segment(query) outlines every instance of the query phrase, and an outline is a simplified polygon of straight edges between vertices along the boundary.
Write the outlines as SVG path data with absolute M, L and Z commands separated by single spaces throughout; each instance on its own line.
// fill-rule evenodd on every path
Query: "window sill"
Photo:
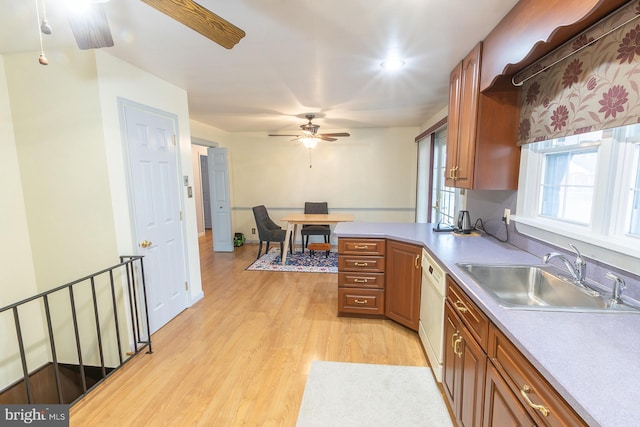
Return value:
M 510 218 L 516 222 L 516 230 L 521 233 L 553 245 L 565 248 L 571 243 L 580 242 L 580 245 L 576 244 L 584 256 L 624 270 L 640 276 L 640 250 L 637 245 L 626 244 L 619 242 L 613 242 L 609 239 L 587 234 L 578 227 L 559 227 L 555 222 L 537 218 L 523 217 L 514 215 Z

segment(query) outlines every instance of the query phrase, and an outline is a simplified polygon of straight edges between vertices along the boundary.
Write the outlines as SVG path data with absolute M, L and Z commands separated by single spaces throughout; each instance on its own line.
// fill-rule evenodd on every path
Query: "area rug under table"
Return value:
M 367 364 L 313 361 L 306 384 L 297 422 L 297 427 L 324 427 L 329 426 L 354 427 L 363 426 L 388 427 L 408 426 L 449 427 L 453 425 L 441 394 L 428 367 L 419 367 Z
M 299 252 L 295 252 L 287 255 L 286 261 L 286 265 L 281 264 L 280 248 L 271 248 L 268 253 L 263 255 L 249 266 L 245 270 L 256 271 L 272 271 L 297 272 L 337 273 L 338 257 L 336 251 L 330 251 L 328 257 L 325 256 L 326 251 L 315 251 L 313 256 L 307 251 L 303 253 Z

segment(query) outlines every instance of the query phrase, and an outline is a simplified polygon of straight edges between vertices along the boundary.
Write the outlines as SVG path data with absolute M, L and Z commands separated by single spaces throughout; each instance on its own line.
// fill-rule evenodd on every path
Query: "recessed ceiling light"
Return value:
M 400 58 L 394 57 L 393 57 L 385 59 L 380 65 L 381 67 L 382 68 L 389 71 L 395 71 L 400 69 L 405 65 L 405 61 Z

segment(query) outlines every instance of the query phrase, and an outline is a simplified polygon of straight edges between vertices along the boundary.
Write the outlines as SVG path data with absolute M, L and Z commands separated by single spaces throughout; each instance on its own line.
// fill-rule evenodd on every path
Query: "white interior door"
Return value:
M 213 250 L 217 252 L 233 252 L 233 240 L 231 228 L 230 201 L 228 175 L 228 161 L 226 148 L 208 148 L 208 158 L 209 188 L 211 204 L 211 212 L 213 236 Z
M 174 144 L 177 125 L 176 118 L 129 104 L 123 104 L 130 171 L 130 181 L 129 185 L 134 213 L 134 233 L 137 239 L 138 253 L 144 256 L 144 264 L 150 322 L 150 332 L 152 334 L 187 307 L 185 268 L 185 254 L 183 249 L 179 179 L 177 165 L 177 150 Z

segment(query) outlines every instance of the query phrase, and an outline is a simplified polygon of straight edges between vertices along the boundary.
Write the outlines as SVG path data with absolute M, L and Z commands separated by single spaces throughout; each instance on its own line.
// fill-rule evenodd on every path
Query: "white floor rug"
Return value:
M 445 404 L 429 368 L 385 365 L 313 361 L 307 381 L 297 422 L 297 427 L 349 427 L 356 426 L 379 427 L 406 427 L 423 426 L 428 427 L 453 426 Z

